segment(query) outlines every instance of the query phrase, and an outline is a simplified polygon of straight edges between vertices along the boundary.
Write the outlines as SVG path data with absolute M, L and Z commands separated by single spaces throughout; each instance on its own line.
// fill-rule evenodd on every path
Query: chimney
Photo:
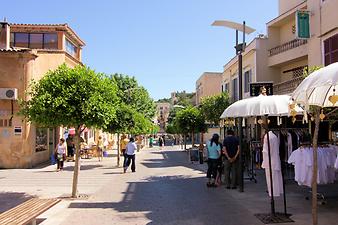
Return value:
M 2 22 L 0 22 L 0 49 L 9 49 L 10 47 L 10 26 L 8 22 L 4 21 Z

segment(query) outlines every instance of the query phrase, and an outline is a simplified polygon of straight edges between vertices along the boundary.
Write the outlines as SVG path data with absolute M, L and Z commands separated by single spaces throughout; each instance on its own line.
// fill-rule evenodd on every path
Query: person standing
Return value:
M 97 144 L 97 156 L 99 161 L 102 161 L 103 157 L 103 151 L 104 145 L 103 141 L 102 136 L 99 136 Z
M 158 140 L 160 149 L 162 149 L 163 145 L 163 140 L 162 135 L 161 137 L 160 135 Z
M 153 146 L 154 139 L 152 135 L 150 135 L 149 142 L 149 147 L 152 148 Z
M 221 146 L 219 142 L 219 135 L 214 133 L 210 141 L 207 142 L 208 162 L 207 178 L 208 178 L 207 186 L 210 187 L 216 187 L 216 185 L 215 183 L 217 174 L 218 160 L 221 154 Z
M 124 158 L 123 165 L 124 166 L 126 162 L 126 157 L 125 153 L 126 151 L 126 147 L 129 141 L 129 140 L 125 134 L 122 134 L 120 141 L 120 148 L 121 154 L 122 154 Z
M 65 140 L 62 138 L 61 138 L 55 149 L 55 151 L 57 162 L 57 171 L 63 170 L 64 162 L 64 161 L 66 157 L 66 147 Z
M 73 135 L 68 135 L 68 138 L 66 140 L 67 147 L 67 151 L 68 157 L 72 158 L 71 159 L 71 161 L 74 161 L 74 159 L 75 145 L 73 139 Z
M 135 141 L 133 137 L 131 137 L 129 143 L 127 145 L 125 154 L 126 160 L 124 166 L 124 172 L 125 174 L 131 162 L 131 168 L 132 172 L 136 172 L 135 159 L 135 151 L 137 148 L 137 144 L 136 146 Z
M 224 140 L 223 143 L 223 152 L 225 156 L 224 159 L 224 168 L 226 189 L 236 189 L 237 187 L 237 177 L 239 162 L 238 157 L 240 153 L 239 145 L 239 141 L 237 137 L 234 136 L 234 131 L 232 130 L 228 130 L 227 132 L 227 136 Z

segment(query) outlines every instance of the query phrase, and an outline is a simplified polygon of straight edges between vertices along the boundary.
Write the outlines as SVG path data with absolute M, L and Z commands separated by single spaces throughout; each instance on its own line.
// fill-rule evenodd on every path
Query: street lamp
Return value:
M 236 55 L 238 55 L 238 81 L 239 89 L 238 87 L 239 94 L 238 96 L 240 101 L 242 98 L 242 54 L 245 50 L 246 45 L 245 40 L 245 34 L 250 34 L 256 30 L 252 28 L 245 25 L 245 21 L 241 24 L 235 22 L 222 20 L 217 20 L 212 23 L 212 26 L 218 26 L 225 27 L 236 30 L 236 46 L 235 44 Z M 238 121 L 239 139 L 239 143 L 241 152 L 239 155 L 239 164 L 240 162 L 239 171 L 239 191 L 242 192 L 244 191 L 243 184 L 243 178 L 244 180 L 243 171 L 243 166 L 242 153 L 243 155 L 242 146 L 242 138 L 243 134 L 242 125 L 242 120 L 240 117 Z M 240 30 L 243 34 L 243 41 L 242 43 L 238 43 L 238 34 Z

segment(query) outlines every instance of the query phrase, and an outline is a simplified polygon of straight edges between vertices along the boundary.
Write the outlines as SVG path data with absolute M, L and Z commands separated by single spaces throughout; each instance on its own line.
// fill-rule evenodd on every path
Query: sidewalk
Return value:
M 217 188 L 207 188 L 205 174 L 207 164 L 192 163 L 188 161 L 188 153 L 175 147 L 166 147 L 162 151 L 157 147 L 141 150 L 136 156 L 136 173 L 131 173 L 130 169 L 126 174 L 122 174 L 122 168 L 116 168 L 116 158 L 105 158 L 101 163 L 96 159 L 82 160 L 78 189 L 80 194 L 88 195 L 88 199 L 64 200 L 39 217 L 42 225 L 91 224 L 138 224 L 173 224 L 202 225 L 206 224 L 249 225 L 263 224 L 253 215 L 257 213 L 270 213 L 270 200 L 266 191 L 264 171 L 258 171 L 257 183 L 245 180 L 244 192 L 240 193 L 236 190 L 228 190 L 221 186 Z M 64 172 L 55 172 L 55 165 L 37 169 L 9 170 L 0 170 L 0 213 L 34 196 L 46 198 L 70 196 L 71 191 L 73 163 L 67 162 Z M 287 206 L 288 213 L 291 213 L 296 225 L 306 225 L 311 224 L 311 201 L 305 199 L 310 189 L 297 186 L 293 181 L 288 181 L 286 186 Z M 326 225 L 335 224 L 338 218 L 338 184 L 318 187 L 328 197 L 327 204 L 318 206 L 319 218 L 319 224 Z M 283 212 L 283 200 L 279 196 L 276 200 L 276 212 Z

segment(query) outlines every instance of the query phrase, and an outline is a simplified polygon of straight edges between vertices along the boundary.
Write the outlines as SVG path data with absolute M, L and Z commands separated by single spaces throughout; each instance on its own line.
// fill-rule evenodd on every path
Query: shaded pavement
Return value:
M 207 188 L 205 174 L 206 164 L 190 163 L 186 152 L 173 147 L 167 147 L 163 150 L 156 148 L 141 150 L 136 156 L 136 173 L 131 173 L 130 169 L 126 174 L 122 174 L 122 168 L 114 168 L 116 158 L 107 158 L 102 162 L 97 162 L 96 159 L 82 161 L 79 186 L 80 193 L 89 195 L 88 199 L 71 201 L 65 200 L 43 214 L 40 218 L 48 218 L 40 224 L 138 224 L 152 224 L 169 225 L 173 224 L 200 225 L 215 225 L 219 224 L 234 225 L 253 225 L 264 224 L 253 215 L 257 213 L 268 213 L 270 209 L 270 201 L 267 195 L 263 171 L 259 171 L 257 184 L 245 180 L 245 193 L 240 193 L 236 190 L 227 190 L 223 186 L 216 188 Z M 17 201 L 11 204 L 17 204 L 33 196 L 52 197 L 63 196 L 70 191 L 71 185 L 72 165 L 70 162 L 62 173 L 53 172 L 55 168 L 50 166 L 45 168 L 34 170 L 10 170 L 0 171 L 0 182 L 4 181 L 7 186 L 0 188 L 0 210 L 6 210 L 10 205 L 5 201 L 1 204 L 1 197 L 13 195 Z M 311 202 L 305 199 L 309 189 L 298 187 L 290 180 L 287 184 L 287 191 L 288 211 L 294 215 L 290 217 L 296 221 L 292 224 L 303 225 L 311 223 Z M 332 192 L 332 196 L 326 205 L 319 206 L 319 218 L 320 224 L 334 224 L 337 219 L 338 203 L 338 192 Z M 29 176 L 34 180 L 26 181 L 26 186 L 24 177 L 12 191 L 7 190 L 16 182 L 8 178 L 9 171 L 15 174 L 14 176 Z M 277 211 L 281 212 L 283 207 L 281 198 L 276 198 L 276 205 Z M 46 186 L 36 186 L 43 183 L 44 178 Z

